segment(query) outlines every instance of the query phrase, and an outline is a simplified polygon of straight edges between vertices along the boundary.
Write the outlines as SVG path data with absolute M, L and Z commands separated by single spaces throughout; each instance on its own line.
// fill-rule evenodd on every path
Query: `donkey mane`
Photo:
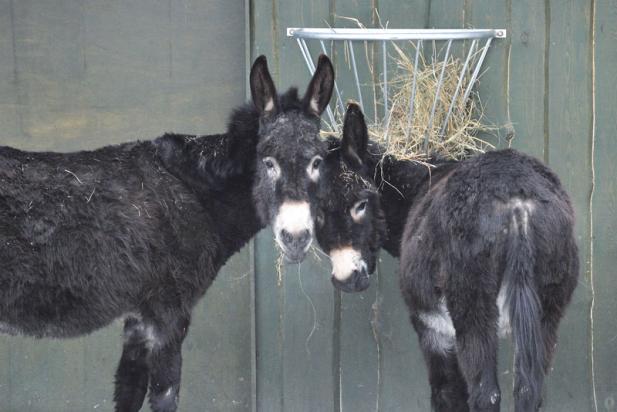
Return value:
M 167 133 L 153 142 L 164 165 L 170 172 L 179 176 L 188 184 L 193 187 L 197 187 L 207 191 L 223 191 L 230 179 L 246 174 L 254 173 L 255 151 L 258 142 L 259 120 L 259 113 L 252 101 L 234 109 L 227 124 L 227 132 L 223 134 L 202 136 Z M 303 111 L 303 101 L 299 99 L 297 88 L 292 87 L 277 97 L 282 112 Z
M 205 190 L 220 191 L 225 189 L 226 184 L 230 178 L 252 173 L 255 159 L 255 149 L 258 141 L 259 113 L 252 103 L 243 105 L 232 112 L 225 134 L 202 136 L 185 135 L 168 133 L 153 142 L 160 158 L 166 168 L 172 173 L 179 176 L 189 185 Z

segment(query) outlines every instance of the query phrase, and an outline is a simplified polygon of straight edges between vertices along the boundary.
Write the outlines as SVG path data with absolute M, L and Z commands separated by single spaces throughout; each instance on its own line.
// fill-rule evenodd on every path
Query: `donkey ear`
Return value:
M 250 88 L 253 102 L 260 114 L 268 114 L 276 112 L 278 108 L 276 89 L 268 69 L 266 57 L 261 54 L 255 61 L 251 69 L 250 76 Z
M 341 144 L 342 153 L 345 159 L 359 166 L 363 164 L 366 156 L 368 139 L 368 132 L 362 111 L 356 103 L 349 103 L 345 114 L 343 130 L 343 136 Z
M 320 54 L 317 67 L 308 87 L 303 99 L 303 103 L 306 110 L 311 113 L 320 116 L 327 106 L 331 97 L 334 85 L 334 70 L 330 60 L 325 54 Z

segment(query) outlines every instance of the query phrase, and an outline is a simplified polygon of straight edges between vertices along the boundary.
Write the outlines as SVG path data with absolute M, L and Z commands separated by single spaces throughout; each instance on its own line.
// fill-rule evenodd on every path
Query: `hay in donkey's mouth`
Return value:
M 471 93 L 465 101 L 464 95 L 470 80 L 472 67 L 468 67 L 464 76 L 457 96 L 443 134 L 442 127 L 455 94 L 464 63 L 458 58 L 451 56 L 446 60 L 433 57 L 429 60 L 420 53 L 420 60 L 417 64 L 415 97 L 413 102 L 410 100 L 413 87 L 415 50 L 405 51 L 392 41 L 394 56 L 389 56 L 389 63 L 395 63 L 396 72 L 388 82 L 388 110 L 382 122 L 368 125 L 370 138 L 382 144 L 386 153 L 401 159 L 420 161 L 427 159 L 427 153 L 450 159 L 460 159 L 494 148 L 494 146 L 478 137 L 479 133 L 494 134 L 497 128 L 486 123 L 483 117 L 482 107 L 477 93 Z M 442 69 L 444 74 L 432 123 L 430 119 Z M 375 108 L 378 103 L 383 112 L 383 102 L 372 102 Z M 337 122 L 342 123 L 342 116 L 337 112 Z M 369 62 L 369 70 L 373 72 L 373 64 Z M 413 117 L 409 108 L 413 104 Z

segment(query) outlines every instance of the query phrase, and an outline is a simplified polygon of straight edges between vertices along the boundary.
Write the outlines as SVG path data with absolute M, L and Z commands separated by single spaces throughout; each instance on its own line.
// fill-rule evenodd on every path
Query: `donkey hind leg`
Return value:
M 501 393 L 497 376 L 497 351 L 498 347 L 497 332 L 498 317 L 497 296 L 497 287 L 493 285 L 495 290 L 491 291 L 491 277 L 487 270 L 490 265 L 482 259 L 468 258 L 461 262 L 450 258 L 447 272 L 455 274 L 447 277 L 446 293 L 447 305 L 456 334 L 456 350 L 460 368 L 466 382 L 469 395 L 468 403 L 471 412 L 498 412 L 500 408 Z M 464 273 L 460 272 L 464 267 Z
M 462 374 L 465 378 L 469 395 L 468 402 L 471 412 L 498 412 L 500 408 L 501 393 L 498 382 L 497 375 L 497 335 L 494 324 L 487 324 L 482 326 L 474 325 L 463 330 L 457 329 L 457 354 Z
M 431 401 L 432 409 L 436 412 L 468 412 L 468 396 L 466 383 L 460 371 L 456 356 L 454 330 L 447 318 L 440 320 L 421 315 L 412 317 L 412 323 L 418 335 L 420 345 L 426 362 L 429 375 L 429 381 L 431 388 Z M 439 328 L 440 324 L 446 328 Z
M 180 387 L 182 358 L 181 353 L 181 346 L 187 332 L 189 323 L 188 317 L 183 317 L 174 320 L 160 329 L 160 334 L 158 343 L 153 347 L 149 362 L 150 370 L 150 384 L 149 401 L 153 412 L 176 412 L 178 403 Z
M 133 317 L 129 317 L 125 322 L 124 329 L 124 342 L 122 355 L 115 376 L 115 391 L 114 395 L 115 407 L 116 412 L 134 412 L 139 411 L 142 406 L 148 387 L 148 359 L 150 348 L 150 338 L 148 328 L 139 320 Z

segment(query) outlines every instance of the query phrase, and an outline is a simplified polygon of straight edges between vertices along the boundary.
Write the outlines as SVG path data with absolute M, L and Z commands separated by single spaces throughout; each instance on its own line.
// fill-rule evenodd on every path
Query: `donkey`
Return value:
M 570 201 L 557 176 L 539 161 L 513 150 L 494 151 L 461 161 L 430 160 L 431 167 L 382 155 L 384 150 L 375 144 L 368 145 L 367 129 L 360 108 L 351 104 L 346 113 L 342 142 L 331 140 L 320 195 L 322 207 L 316 221 L 316 238 L 332 259 L 334 285 L 345 291 L 359 291 L 368 287 L 368 274 L 373 270 L 379 242 L 392 255 L 400 258 L 400 287 L 428 367 L 432 408 L 437 411 L 499 411 L 501 394 L 497 377 L 497 338 L 512 332 L 515 349 L 515 408 L 517 412 L 535 411 L 540 407 L 543 380 L 555 350 L 558 324 L 577 284 L 579 270 L 578 251 L 573 233 L 574 216 Z M 381 237 L 385 226 L 388 236 Z
M 139 411 L 149 389 L 150 406 L 154 412 L 169 412 L 177 410 L 181 373 L 181 345 L 188 331 L 192 308 L 208 289 L 222 265 L 263 227 L 272 222 L 276 241 L 289 261 L 302 261 L 313 238 L 313 222 L 317 186 L 326 146 L 319 136 L 320 116 L 331 96 L 335 72 L 329 60 L 323 55 L 302 99 L 294 88 L 278 96 L 263 55 L 256 60 L 249 75 L 253 103 L 234 110 L 224 135 L 197 136 L 167 134 L 152 141 L 141 141 L 68 154 L 26 152 L 0 146 L 0 331 L 37 337 L 69 338 L 86 334 L 110 324 L 115 319 L 125 316 L 123 352 L 115 375 L 115 411 Z

